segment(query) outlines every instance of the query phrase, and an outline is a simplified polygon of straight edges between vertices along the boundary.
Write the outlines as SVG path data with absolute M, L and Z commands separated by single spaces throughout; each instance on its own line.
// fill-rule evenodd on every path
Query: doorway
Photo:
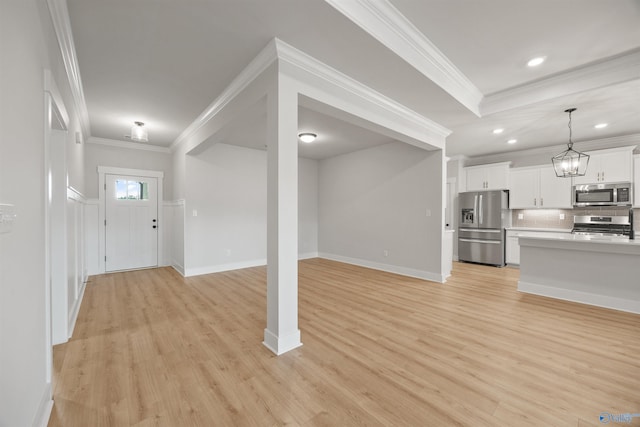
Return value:
M 153 177 L 127 176 L 106 174 L 106 183 L 105 206 L 106 204 L 105 223 L 106 250 L 105 267 L 106 272 L 154 267 L 158 266 L 158 226 L 157 179 Z
M 100 205 L 99 213 L 100 271 L 109 272 L 157 267 L 162 254 L 162 196 L 163 172 L 99 166 L 98 171 L 99 175 Z

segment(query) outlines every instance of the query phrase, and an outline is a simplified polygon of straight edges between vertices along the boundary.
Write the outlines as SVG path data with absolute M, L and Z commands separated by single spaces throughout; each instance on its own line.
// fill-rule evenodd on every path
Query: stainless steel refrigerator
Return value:
M 508 190 L 496 190 L 494 191 L 464 192 L 459 194 L 460 218 L 458 240 L 458 257 L 460 261 L 465 261 L 500 266 L 505 266 L 505 228 L 510 224 L 510 214 L 508 210 Z

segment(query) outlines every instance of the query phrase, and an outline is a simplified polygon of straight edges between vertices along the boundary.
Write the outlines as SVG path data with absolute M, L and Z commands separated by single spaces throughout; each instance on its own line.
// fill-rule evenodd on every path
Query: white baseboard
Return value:
M 44 390 L 42 395 L 41 400 L 36 413 L 34 416 L 32 424 L 33 427 L 47 427 L 54 403 L 52 399 L 52 387 L 51 383 L 47 383 Z
M 307 253 L 299 254 L 298 259 L 301 260 L 307 259 L 318 258 L 319 255 L 318 252 L 311 252 Z
M 194 268 L 190 268 L 186 269 L 184 277 L 187 277 L 228 271 L 241 269 L 260 266 L 266 265 L 266 259 L 258 259 L 254 260 L 250 260 L 232 263 L 210 266 Z
M 87 282 L 83 282 L 80 292 L 79 298 L 76 301 L 71 314 L 68 331 L 68 339 L 72 336 L 79 313 L 80 308 L 82 303 L 85 291 Z
M 276 335 L 267 329 L 265 327 L 263 345 L 277 355 L 280 355 L 303 345 L 300 340 L 300 331 L 298 330 L 295 332 L 284 337 Z
M 637 301 L 614 297 L 595 294 L 574 290 L 552 286 L 544 285 L 523 281 L 519 281 L 517 287 L 518 291 L 538 295 L 569 301 L 581 303 L 600 307 L 614 309 L 622 311 L 640 314 L 640 301 Z
M 242 261 L 240 262 L 225 264 L 187 269 L 185 273 L 184 273 L 174 265 L 174 268 L 183 274 L 184 277 L 188 277 L 207 274 L 222 272 L 267 265 L 267 259 L 256 259 L 254 260 Z M 317 252 L 308 252 L 310 253 L 299 254 L 298 259 L 301 260 L 315 258 L 319 256 Z
M 410 268 L 374 262 L 372 261 L 353 258 L 321 252 L 317 255 L 322 258 L 359 266 L 370 268 L 382 271 L 389 272 L 401 275 L 440 283 L 444 283 L 446 279 L 442 274 Z
M 170 266 L 184 277 L 185 277 L 185 273 L 184 268 L 183 266 L 177 263 L 174 263 L 170 265 Z

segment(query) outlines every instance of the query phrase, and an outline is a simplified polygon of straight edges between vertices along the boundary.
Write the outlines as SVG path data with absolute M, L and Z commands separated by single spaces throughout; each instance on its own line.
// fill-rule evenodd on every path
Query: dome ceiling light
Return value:
M 317 137 L 317 136 L 315 133 L 306 132 L 298 134 L 299 139 L 303 142 L 306 143 L 310 143 L 314 141 Z

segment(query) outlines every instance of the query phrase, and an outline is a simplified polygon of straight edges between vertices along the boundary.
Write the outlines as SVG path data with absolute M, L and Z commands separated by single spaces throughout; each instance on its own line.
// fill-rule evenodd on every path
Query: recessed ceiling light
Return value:
M 606 127 L 609 125 L 606 123 L 599 123 L 601 124 L 596 124 L 594 127 L 597 129 L 601 129 Z
M 300 133 L 298 136 L 301 141 L 306 143 L 310 143 L 314 141 L 316 139 L 317 135 L 313 133 L 306 132 L 304 133 Z
M 540 65 L 545 61 L 546 57 L 535 57 L 537 58 L 533 58 L 527 62 L 527 65 L 530 67 L 535 67 Z
M 500 134 L 505 130 L 501 128 L 496 128 L 498 129 L 494 129 L 493 132 L 495 134 Z
M 517 139 L 510 139 L 506 142 L 509 144 L 515 144 L 517 141 Z

